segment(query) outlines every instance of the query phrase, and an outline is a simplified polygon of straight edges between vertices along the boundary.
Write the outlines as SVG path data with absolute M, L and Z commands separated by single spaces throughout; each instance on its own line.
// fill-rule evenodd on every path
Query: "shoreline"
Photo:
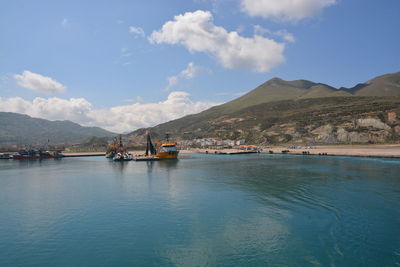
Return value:
M 263 150 L 259 153 L 268 154 L 272 151 L 275 154 L 280 154 L 301 155 L 308 156 L 306 155 L 337 156 L 366 157 L 389 158 L 400 158 L 400 144 L 389 144 L 385 145 L 325 145 L 309 147 L 305 146 L 299 146 L 295 148 L 288 148 L 288 146 L 283 146 L 263 147 Z M 187 150 L 181 150 L 179 154 L 206 154 L 208 150 L 208 154 L 234 154 L 238 152 L 243 152 L 243 150 L 233 149 L 223 149 L 219 150 L 213 149 L 191 149 Z M 101 156 L 105 156 L 105 152 L 66 152 L 62 153 L 67 157 Z M 129 151 L 133 156 L 143 155 L 145 151 Z M 283 153 L 284 150 L 288 150 L 289 152 Z M 307 152 L 307 154 L 303 154 L 303 152 Z
M 328 145 L 308 147 L 305 146 L 293 148 L 289 148 L 285 146 L 264 147 L 260 153 L 269 154 L 271 150 L 273 154 L 279 154 L 302 155 L 306 156 L 310 155 L 319 156 L 340 156 L 363 157 L 391 158 L 396 158 L 400 159 L 400 144 L 391 144 L 389 145 Z M 225 149 L 221 150 L 209 149 L 192 149 L 190 150 L 182 150 L 181 153 L 183 154 L 196 153 L 205 154 L 207 150 L 209 154 L 214 154 L 215 151 L 229 154 L 233 152 L 240 151 L 236 149 Z M 309 154 L 303 154 L 303 152 L 307 152 Z M 284 150 L 288 150 L 288 152 L 283 152 Z

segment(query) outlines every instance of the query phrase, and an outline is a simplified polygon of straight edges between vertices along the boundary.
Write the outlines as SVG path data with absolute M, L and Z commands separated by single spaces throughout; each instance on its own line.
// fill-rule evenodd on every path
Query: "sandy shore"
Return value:
M 400 144 L 393 145 L 337 145 L 325 146 L 303 147 L 289 148 L 286 146 L 281 146 L 267 147 L 263 148 L 262 153 L 269 153 L 270 149 L 275 154 L 282 153 L 283 150 L 289 150 L 288 154 L 301 154 L 305 151 L 309 152 L 310 155 L 314 155 L 325 154 L 333 156 L 352 156 L 375 157 L 400 158 Z M 216 151 L 212 149 L 194 149 L 192 150 L 182 150 L 181 153 L 206 153 L 207 150 L 211 155 Z M 236 150 L 228 149 L 226 150 L 217 150 L 224 152 L 233 152 Z

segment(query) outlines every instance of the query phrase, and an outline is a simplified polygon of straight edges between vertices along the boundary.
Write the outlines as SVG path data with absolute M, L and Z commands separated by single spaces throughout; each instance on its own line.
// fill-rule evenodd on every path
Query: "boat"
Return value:
M 0 159 L 11 159 L 12 157 L 13 156 L 7 153 L 1 153 L 0 155 Z
M 168 132 L 165 136 L 166 136 L 166 142 L 160 144 L 156 157 L 160 158 L 161 159 L 177 159 L 179 152 L 179 151 L 177 148 L 177 144 L 178 143 L 169 141 L 169 136 Z
M 157 152 L 155 147 L 152 142 L 151 139 L 149 132 L 147 132 L 147 138 L 146 151 L 144 155 L 139 155 L 134 158 L 135 161 L 156 161 L 160 160 L 160 158 L 156 156 Z
M 115 139 L 113 144 L 110 145 L 108 151 L 107 149 L 106 157 L 108 158 L 112 158 L 113 161 L 129 161 L 133 159 L 132 155 L 125 149 L 122 143 L 122 137 L 120 134 L 119 139 Z
M 21 150 L 14 154 L 12 158 L 15 159 L 21 160 L 22 159 L 43 159 L 56 158 L 56 156 L 48 151 L 37 150 L 33 149 L 28 149 L 30 150 Z
M 119 152 L 113 157 L 113 161 L 131 161 L 133 159 L 131 154 L 126 152 Z
M 110 158 L 111 159 L 117 154 L 119 149 L 122 145 L 122 139 L 120 135 L 119 138 L 119 142 L 117 137 L 115 137 L 112 144 L 109 144 L 106 153 L 106 158 Z

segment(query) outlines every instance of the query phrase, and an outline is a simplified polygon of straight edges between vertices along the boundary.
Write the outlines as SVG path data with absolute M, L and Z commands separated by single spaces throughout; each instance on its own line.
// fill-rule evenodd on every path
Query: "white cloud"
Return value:
M 179 80 L 178 76 L 171 76 L 167 78 L 168 84 L 168 86 L 164 89 L 167 91 L 171 90 L 171 88 L 178 84 Z
M 278 21 L 289 22 L 297 22 L 301 20 L 315 15 L 320 13 L 323 9 L 332 5 L 336 3 L 336 0 L 241 0 L 242 10 L 246 13 L 251 16 L 258 16 L 271 19 Z
M 218 103 L 204 102 L 195 102 L 191 100 L 187 92 L 174 91 L 169 94 L 167 100 L 156 103 L 146 103 L 148 104 L 136 103 L 131 105 L 119 106 L 108 109 L 96 110 L 89 112 L 88 117 L 92 118 L 93 124 L 112 131 L 121 132 L 131 131 L 139 128 L 152 126 L 188 115 L 202 111 Z
M 136 36 L 144 37 L 145 35 L 145 34 L 144 30 L 140 27 L 133 26 L 129 26 L 129 32 L 135 35 Z
M 166 100 L 156 103 L 140 103 L 141 99 L 137 99 L 138 103 L 103 109 L 93 109 L 92 104 L 83 98 L 77 98 L 63 99 L 54 97 L 50 98 L 42 98 L 38 97 L 30 101 L 25 100 L 19 97 L 9 98 L 0 98 L 0 111 L 26 114 L 30 116 L 52 120 L 70 120 L 88 126 L 98 126 L 114 132 L 121 132 L 132 131 L 139 128 L 152 126 L 190 114 L 199 112 L 219 103 L 195 101 L 191 100 L 188 93 L 184 92 L 175 91 L 170 93 Z
M 180 79 L 183 78 L 188 79 L 192 79 L 202 72 L 210 72 L 212 71 L 208 69 L 203 67 L 197 66 L 192 62 L 189 62 L 186 68 L 187 69 L 182 70 L 178 75 L 167 77 L 168 82 L 168 86 L 164 89 L 167 91 L 171 90 L 173 86 L 174 86 L 179 83 Z
M 199 10 L 195 12 L 188 12 L 182 15 L 175 16 L 173 21 L 166 22 L 159 31 L 154 31 L 148 39 L 153 43 L 179 44 L 185 46 L 190 52 L 204 52 L 213 55 L 224 68 L 242 68 L 258 72 L 266 72 L 284 61 L 283 53 L 285 45 L 263 37 L 258 35 L 251 38 L 242 37 L 235 31 L 229 32 L 222 27 L 217 26 L 213 24 L 213 17 L 211 12 Z
M 138 95 L 135 99 L 137 103 L 142 103 L 143 102 L 143 98 L 139 96 Z
M 265 28 L 260 25 L 254 25 L 254 34 L 259 35 L 263 35 L 272 33 L 271 32 L 271 31 Z
M 254 25 L 254 34 L 259 35 L 270 35 L 277 36 L 281 38 L 285 41 L 293 43 L 294 41 L 295 43 L 295 38 L 293 34 L 285 30 L 271 31 L 259 25 Z
M 13 76 L 17 82 L 18 85 L 24 88 L 30 89 L 41 93 L 48 94 L 52 94 L 64 92 L 66 88 L 66 86 L 65 86 L 53 79 L 49 77 L 44 76 L 28 71 L 23 71 L 23 73 L 21 74 L 16 74 Z
M 81 123 L 89 120 L 86 117 L 87 112 L 92 111 L 92 106 L 90 102 L 82 98 L 61 99 L 56 97 L 46 98 L 37 97 L 31 101 L 24 100 L 20 97 L 6 98 L 0 98 L 0 111 L 7 112 L 12 112 L 25 114 L 30 116 L 52 120 L 69 120 Z
M 69 22 L 67 18 L 63 18 L 62 23 L 61 21 L 61 25 L 64 29 L 65 28 L 68 26 Z
M 288 32 L 285 30 L 278 30 L 280 31 L 275 31 L 274 34 L 283 38 L 285 41 L 293 43 L 294 41 L 295 43 L 295 38 L 293 34 Z
M 121 57 L 128 57 L 132 56 L 132 54 L 129 49 L 130 48 L 122 47 L 120 53 L 121 51 Z

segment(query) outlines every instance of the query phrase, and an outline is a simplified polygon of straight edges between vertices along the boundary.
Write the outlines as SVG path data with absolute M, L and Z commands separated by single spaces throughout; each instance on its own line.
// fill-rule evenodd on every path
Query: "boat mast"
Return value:
M 156 150 L 153 144 L 152 143 L 151 138 L 149 132 L 147 132 L 147 140 L 146 151 L 145 155 L 148 156 L 150 153 L 150 155 L 154 155 L 156 154 Z

